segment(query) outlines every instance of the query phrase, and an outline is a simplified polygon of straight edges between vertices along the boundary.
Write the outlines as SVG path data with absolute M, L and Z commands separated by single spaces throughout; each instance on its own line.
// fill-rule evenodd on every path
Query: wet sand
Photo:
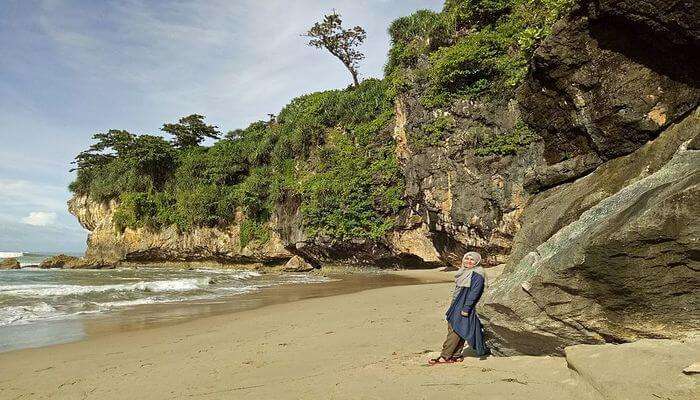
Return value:
M 395 274 L 384 271 L 365 271 L 338 269 L 326 269 L 322 275 L 333 280 L 329 282 L 313 283 L 285 284 L 267 287 L 255 292 L 225 296 L 204 300 L 197 300 L 140 305 L 98 314 L 89 314 L 74 318 L 59 320 L 38 321 L 31 324 L 0 327 L 0 352 L 65 343 L 121 332 L 131 331 L 171 325 L 205 317 L 255 309 L 274 304 L 286 303 L 303 299 L 330 296 L 355 292 L 375 288 L 402 285 L 418 284 L 425 281 L 417 277 L 399 273 Z
M 585 399 L 591 392 L 574 378 L 562 357 L 524 357 L 468 359 L 462 363 L 427 367 L 426 360 L 439 350 L 446 331 L 443 315 L 452 287 L 450 282 L 378 288 L 326 297 L 313 297 L 291 302 L 266 305 L 259 308 L 194 319 L 178 323 L 92 336 L 78 342 L 0 353 L 0 399 L 234 399 L 238 398 L 323 399 L 427 399 L 478 396 L 482 399 Z M 444 280 L 447 274 L 429 270 L 427 280 Z

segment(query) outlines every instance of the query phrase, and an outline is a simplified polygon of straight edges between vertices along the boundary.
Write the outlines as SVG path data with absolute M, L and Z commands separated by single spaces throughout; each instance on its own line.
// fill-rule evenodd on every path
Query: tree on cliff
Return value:
M 103 165 L 117 157 L 125 157 L 133 146 L 135 136 L 127 131 L 112 129 L 105 133 L 97 133 L 92 137 L 96 142 L 86 150 L 79 153 L 73 162 L 77 166 L 72 171 L 79 169 L 86 169 Z
M 340 15 L 333 11 L 333 13 L 324 16 L 323 21 L 315 23 L 304 36 L 311 38 L 308 45 L 319 48 L 325 48 L 334 56 L 340 60 L 350 72 L 355 86 L 359 86 L 358 77 L 358 72 L 359 62 L 364 59 L 365 55 L 356 49 L 366 38 L 366 32 L 360 25 L 350 29 L 344 29 L 342 26 L 342 20 Z
M 118 179 L 123 178 L 132 172 L 139 177 L 149 177 L 153 186 L 159 188 L 168 179 L 175 167 L 176 154 L 171 144 L 161 137 L 152 135 L 135 135 L 123 130 L 110 130 L 105 133 L 98 133 L 93 136 L 94 143 L 86 150 L 78 154 L 73 164 L 77 164 L 73 170 L 78 170 L 78 178 L 75 184 L 71 186 L 71 190 L 75 189 L 79 192 L 87 192 L 90 188 L 84 185 L 86 179 L 93 180 L 93 175 L 107 176 Z M 106 186 L 112 186 L 110 182 L 103 182 Z
M 175 147 L 184 148 L 198 145 L 206 138 L 218 139 L 220 135 L 217 126 L 204 124 L 204 115 L 194 114 L 181 118 L 177 124 L 164 124 L 161 130 L 174 136 L 172 143 Z

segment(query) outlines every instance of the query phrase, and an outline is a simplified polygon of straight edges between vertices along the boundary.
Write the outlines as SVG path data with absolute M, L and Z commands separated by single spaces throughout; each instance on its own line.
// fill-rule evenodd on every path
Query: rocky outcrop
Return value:
M 77 262 L 80 260 L 78 257 L 70 256 L 64 254 L 60 254 L 48 258 L 44 260 L 40 263 L 39 267 L 45 269 L 59 268 L 63 268 L 64 266 L 72 264 Z
M 583 1 L 578 8 L 555 25 L 552 35 L 536 50 L 529 74 L 517 95 L 523 118 L 543 139 L 545 161 L 527 171 L 523 183 L 528 195 L 505 270 L 484 296 L 483 315 L 493 349 L 500 354 L 561 354 L 566 346 L 579 343 L 625 342 L 643 338 L 678 338 L 696 330 L 699 323 L 694 296 L 700 286 L 700 238 L 695 208 L 700 199 L 700 155 L 698 151 L 700 87 L 699 64 L 692 54 L 698 54 L 698 7 L 694 2 Z
M 689 149 L 687 144 L 700 133 L 700 111 L 696 111 L 633 153 L 604 163 L 592 173 L 573 182 L 547 190 L 531 198 L 522 215 L 522 226 L 516 237 L 511 259 L 502 275 L 485 294 L 483 312 L 490 335 L 492 347 L 500 354 L 561 354 L 565 346 L 580 343 L 624 342 L 646 337 L 667 338 L 682 337 L 698 326 L 698 315 L 694 313 L 700 281 L 700 227 L 690 222 L 697 219 L 696 205 L 700 203 L 700 151 Z
M 20 269 L 20 265 L 19 261 L 15 258 L 8 258 L 0 260 L 0 270 L 16 269 Z
M 145 228 L 118 230 L 111 219 L 118 205 L 115 201 L 104 203 L 93 202 L 88 196 L 74 196 L 69 202 L 69 211 L 76 216 L 83 227 L 91 231 L 88 237 L 88 247 L 85 258 L 96 260 L 101 260 L 107 263 L 128 262 L 145 262 L 152 263 L 174 261 L 215 261 L 223 263 L 236 263 L 245 264 L 257 262 L 284 263 L 293 255 L 286 250 L 278 233 L 272 229 L 270 240 L 264 243 L 252 242 L 242 246 L 240 235 L 240 223 L 220 228 L 195 228 L 187 232 L 181 232 L 174 226 L 159 230 Z M 237 222 L 242 221 L 242 214 L 238 213 Z
M 399 228 L 390 239 L 397 248 L 405 247 L 395 241 L 408 239 L 410 251 L 406 252 L 425 261 L 456 265 L 467 250 L 480 250 L 485 256 L 484 265 L 496 265 L 506 261 L 512 245 L 512 240 L 519 227 L 519 216 L 525 204 L 526 196 L 523 186 L 525 173 L 533 166 L 541 163 L 541 143 L 535 142 L 525 145 L 514 155 L 480 155 L 476 152 L 484 138 L 506 135 L 517 128 L 520 117 L 518 104 L 513 101 L 488 101 L 464 100 L 436 113 L 425 110 L 415 93 L 397 101 L 397 123 L 394 134 L 397 145 L 396 151 L 406 180 L 406 199 L 408 205 Z M 443 121 L 436 143 L 420 143 L 426 135 L 435 135 L 437 121 Z
M 582 1 L 580 7 L 554 26 L 552 35 L 536 50 L 527 82 L 519 88 L 518 97 L 524 120 L 544 138 L 545 158 L 551 164 L 576 157 L 599 158 L 603 161 L 630 153 L 658 135 L 662 131 L 685 116 L 700 103 L 700 66 L 695 55 L 700 53 L 698 6 L 695 2 L 679 1 L 604 1 Z M 580 176 L 590 171 L 585 167 L 580 169 Z
M 103 269 L 114 268 L 114 264 L 100 260 L 76 257 L 63 254 L 59 254 L 48 258 L 41 262 L 38 268 L 49 269 L 55 268 L 70 269 Z

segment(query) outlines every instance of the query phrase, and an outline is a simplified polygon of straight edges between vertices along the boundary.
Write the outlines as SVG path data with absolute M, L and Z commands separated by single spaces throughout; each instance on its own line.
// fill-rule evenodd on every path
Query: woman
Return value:
M 443 346 L 441 355 L 437 358 L 429 360 L 430 365 L 463 361 L 462 349 L 466 341 L 479 357 L 487 355 L 489 351 L 484 342 L 481 323 L 476 312 L 475 307 L 482 294 L 485 287 L 485 276 L 483 268 L 479 264 L 482 258 L 478 252 L 467 252 L 462 259 L 462 266 L 455 275 L 455 288 L 453 292 L 452 301 L 450 306 L 446 313 L 446 318 L 448 322 L 448 334 Z

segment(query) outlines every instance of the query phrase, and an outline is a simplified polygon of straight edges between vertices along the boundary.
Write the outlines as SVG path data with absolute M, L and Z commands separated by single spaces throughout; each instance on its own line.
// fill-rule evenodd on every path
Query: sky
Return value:
M 333 8 L 342 15 L 345 26 L 363 25 L 368 35 L 362 49 L 367 57 L 360 66 L 361 78 L 380 77 L 390 43 L 386 30 L 392 20 L 424 8 L 440 10 L 442 0 L 362 0 L 346 1 L 230 0 L 184 1 L 0 0 L 0 251 L 69 252 L 84 251 L 87 233 L 67 211 L 68 185 L 74 177 L 70 164 L 76 154 L 90 145 L 92 134 L 110 129 L 125 129 L 131 132 L 157 134 L 162 124 L 193 113 L 203 114 L 223 131 L 244 127 L 277 112 L 294 97 L 315 91 L 346 87 L 352 81 L 341 63 L 323 50 L 309 47 L 301 34 Z

